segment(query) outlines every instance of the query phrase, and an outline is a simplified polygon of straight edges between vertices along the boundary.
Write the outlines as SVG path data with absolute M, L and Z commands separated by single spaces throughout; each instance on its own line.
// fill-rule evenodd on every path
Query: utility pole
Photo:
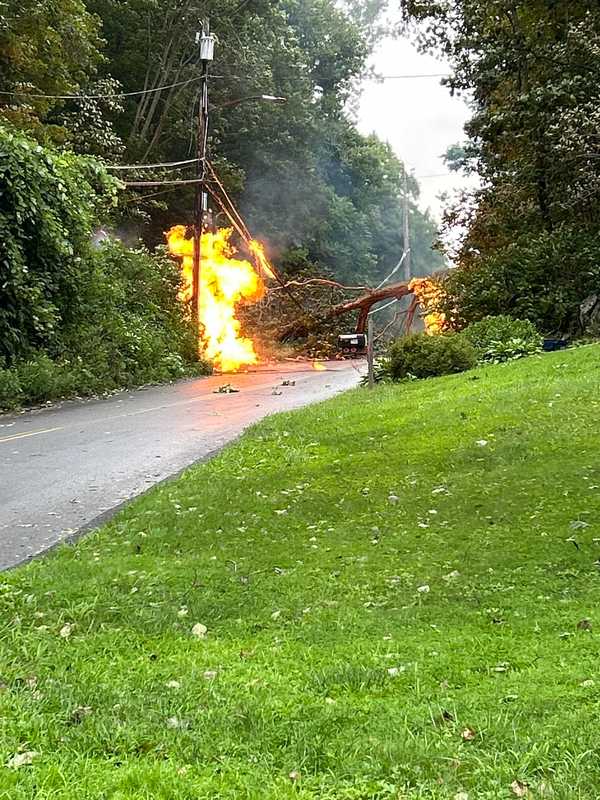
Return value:
M 214 56 L 214 38 L 210 33 L 209 21 L 205 19 L 202 23 L 202 31 L 196 33 L 196 43 L 200 45 L 201 72 L 200 95 L 198 112 L 196 149 L 198 182 L 195 191 L 194 214 L 194 237 L 192 287 L 192 313 L 195 326 L 199 326 L 200 293 L 201 281 L 201 240 L 205 216 L 208 210 L 208 197 L 205 187 L 206 162 L 209 116 L 208 91 L 208 81 L 209 65 Z
M 406 166 L 404 166 L 403 185 L 403 189 L 404 229 L 403 235 L 404 243 L 404 267 L 403 274 L 404 280 L 408 282 L 412 278 L 411 260 L 410 237 L 409 212 L 408 181 Z
M 375 384 L 374 373 L 374 328 L 372 312 L 368 315 L 367 330 L 367 354 L 368 376 L 368 385 L 369 389 L 373 389 Z

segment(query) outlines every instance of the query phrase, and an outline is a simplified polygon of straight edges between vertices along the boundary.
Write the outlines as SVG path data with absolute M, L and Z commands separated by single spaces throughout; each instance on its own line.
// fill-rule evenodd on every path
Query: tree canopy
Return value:
M 12 125 L 26 129 L 40 140 L 101 157 L 110 163 L 162 163 L 189 159 L 194 153 L 195 119 L 199 88 L 199 49 L 194 39 L 202 18 L 209 17 L 217 42 L 210 85 L 211 117 L 209 150 L 222 178 L 256 235 L 267 238 L 272 255 L 290 265 L 301 248 L 312 262 L 346 280 L 375 281 L 393 266 L 403 249 L 401 216 L 403 164 L 383 141 L 357 133 L 349 108 L 369 55 L 382 32 L 383 0 L 353 0 L 344 5 L 328 0 L 179 0 L 175 3 L 164 0 L 61 0 L 57 3 L 27 4 L 6 14 L 0 33 L 5 46 L 0 61 L 2 89 L 24 93 L 0 97 L 0 114 Z M 123 214 L 144 220 L 143 236 L 150 245 L 159 244 L 171 223 L 191 221 L 193 187 L 180 187 L 175 190 L 127 192 L 121 205 Z M 431 249 L 437 225 L 417 208 L 418 185 L 410 179 L 411 213 L 414 223 L 413 262 L 417 275 L 440 267 L 443 258 Z M 186 169 L 126 174 L 133 179 L 187 178 L 193 175 Z M 252 101 L 232 106 L 229 101 L 262 94 L 285 96 L 285 106 Z M 103 96 L 84 100 L 37 99 L 31 94 L 76 94 Z
M 459 255 L 460 268 L 450 279 L 454 302 L 466 320 L 507 310 L 527 315 L 547 329 L 569 327 L 585 294 L 598 289 L 600 244 L 597 233 L 600 210 L 600 156 L 598 132 L 600 89 L 600 9 L 595 2 L 540 0 L 524 4 L 506 0 L 458 0 L 452 4 L 406 0 L 403 4 L 407 17 L 424 25 L 423 46 L 441 49 L 451 61 L 455 72 L 447 82 L 452 91 L 465 93 L 472 99 L 473 115 L 467 126 L 468 147 L 447 153 L 450 162 L 475 171 L 481 178 L 481 189 L 448 217 L 449 224 L 465 226 L 466 234 Z

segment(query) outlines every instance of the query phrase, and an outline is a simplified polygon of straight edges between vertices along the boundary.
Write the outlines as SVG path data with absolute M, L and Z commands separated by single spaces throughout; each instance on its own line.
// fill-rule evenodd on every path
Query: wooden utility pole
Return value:
M 408 183 L 406 166 L 405 165 L 403 179 L 403 192 L 404 228 L 403 233 L 404 255 L 405 253 L 403 276 L 404 280 L 408 282 L 412 278 L 411 260 L 410 237 L 409 210 Z
M 367 330 L 367 352 L 368 374 L 368 385 L 370 389 L 373 389 L 375 384 L 374 373 L 374 328 L 372 312 L 368 315 Z
M 208 92 L 208 81 L 209 65 L 213 58 L 214 48 L 214 38 L 210 35 L 209 20 L 204 20 L 202 24 L 202 32 L 197 33 L 196 40 L 200 47 L 200 54 L 202 67 L 197 125 L 196 155 L 197 159 L 197 182 L 195 191 L 194 214 L 194 237 L 192 287 L 192 312 L 195 326 L 199 326 L 199 319 L 201 282 L 201 240 L 205 216 L 208 210 L 208 197 L 205 187 L 206 163 L 209 115 Z

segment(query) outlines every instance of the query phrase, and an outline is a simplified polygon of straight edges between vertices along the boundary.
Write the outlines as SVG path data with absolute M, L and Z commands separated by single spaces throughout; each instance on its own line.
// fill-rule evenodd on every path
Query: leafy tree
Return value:
M 106 68 L 129 91 L 178 84 L 169 89 L 126 99 L 125 112 L 117 121 L 119 134 L 128 146 L 125 156 L 130 162 L 183 160 L 193 154 L 193 136 L 198 86 L 199 54 L 194 41 L 199 18 L 208 14 L 218 37 L 211 83 L 211 125 L 210 148 L 229 191 L 233 193 L 253 230 L 268 240 L 274 254 L 285 261 L 287 248 L 306 247 L 310 259 L 344 279 L 374 280 L 397 261 L 403 245 L 400 202 L 402 166 L 383 143 L 358 135 L 344 110 L 380 29 L 381 2 L 353 3 L 348 13 L 329 0 L 293 0 L 211 3 L 186 0 L 175 7 L 164 0 L 137 0 L 123 4 L 112 0 L 89 0 L 89 7 L 103 19 L 103 31 L 108 43 Z M 152 220 L 147 241 L 158 243 L 169 224 L 189 219 L 193 189 L 167 194 L 162 208 L 147 207 Z M 428 249 L 435 234 L 432 222 L 422 217 L 413 203 L 418 271 L 436 268 L 442 259 Z M 257 102 L 230 105 L 231 100 L 266 93 L 287 97 L 283 107 Z
M 597 273 L 589 268 L 589 251 L 600 257 L 600 241 L 596 233 L 600 214 L 600 168 L 598 131 L 600 100 L 600 9 L 596 3 L 581 0 L 565 3 L 543 0 L 522 4 L 507 0 L 492 0 L 484 4 L 473 0 L 460 0 L 452 5 L 408 0 L 403 5 L 408 16 L 428 23 L 423 42 L 425 46 L 441 48 L 454 64 L 454 75 L 447 81 L 452 91 L 468 91 L 473 99 L 474 114 L 466 129 L 469 136 L 468 155 L 483 184 L 471 205 L 450 215 L 449 223 L 467 223 L 467 231 L 459 256 L 459 271 L 452 276 L 450 286 L 467 322 L 487 313 L 515 312 L 527 304 L 530 318 L 547 328 L 568 327 L 584 295 L 598 288 Z M 552 284 L 541 295 L 538 290 L 541 281 Z M 547 262 L 547 257 L 562 257 L 561 263 Z M 575 252 L 567 251 L 575 243 Z
M 0 95 L 0 116 L 20 127 L 40 132 L 44 121 L 49 112 L 63 104 L 58 100 L 28 97 L 33 94 L 62 95 L 75 92 L 86 83 L 101 59 L 99 31 L 100 20 L 88 11 L 82 0 L 22 0 L 22 2 L 5 4 L 6 10 L 0 20 L 0 84 L 3 92 L 16 92 L 16 95 Z M 51 128 L 45 132 L 59 138 L 65 133 Z
M 48 344 L 55 338 L 61 328 L 79 315 L 87 278 L 85 260 L 90 251 L 92 230 L 111 204 L 116 192 L 116 184 L 93 159 L 51 152 L 20 135 L 0 127 L 1 156 L 0 164 L 0 357 L 11 361 L 31 350 Z

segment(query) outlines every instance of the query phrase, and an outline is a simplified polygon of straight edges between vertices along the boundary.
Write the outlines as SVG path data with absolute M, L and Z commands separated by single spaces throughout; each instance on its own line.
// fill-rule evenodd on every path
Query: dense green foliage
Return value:
M 45 143 L 59 143 L 84 152 L 113 157 L 121 151 L 121 144 L 114 132 L 108 115 L 120 107 L 116 99 L 94 100 L 72 103 L 52 97 L 82 92 L 93 94 L 114 93 L 120 88 L 115 81 L 96 81 L 95 76 L 102 59 L 101 50 L 103 43 L 100 37 L 101 20 L 88 10 L 83 0 L 24 0 L 20 2 L 3 3 L 0 9 L 0 88 L 2 92 L 16 92 L 13 96 L 0 94 L 0 119 L 26 131 Z
M 63 329 L 84 314 L 83 294 L 88 282 L 88 261 L 92 253 L 91 234 L 116 194 L 116 184 L 94 160 L 66 154 L 54 153 L 5 128 L 0 128 L 0 285 L 2 289 L 0 308 L 0 358 L 11 361 L 33 349 L 50 345 L 59 338 Z
M 408 377 L 419 378 L 427 378 L 461 372 L 473 368 L 477 362 L 477 353 L 471 343 L 458 334 L 429 335 L 425 333 L 416 333 L 396 340 L 389 349 L 389 371 L 393 380 L 402 380 Z
M 115 196 L 116 184 L 98 163 L 90 158 L 55 152 L 0 127 L 0 283 L 2 290 L 0 309 L 0 408 L 74 394 L 85 394 L 182 376 L 195 359 L 195 354 L 188 311 L 177 299 L 180 278 L 178 266 L 163 254 L 129 249 L 110 241 L 94 248 L 91 234 L 107 212 Z
M 597 799 L 600 771 L 597 755 L 598 677 L 598 542 L 595 522 L 600 512 L 597 423 L 599 347 L 591 346 L 455 376 L 352 392 L 315 408 L 268 418 L 215 458 L 134 502 L 99 533 L 3 577 L 0 589 L 1 758 L 0 794 L 12 800 L 317 800 L 508 800 L 528 788 L 527 798 Z M 30 766 L 5 767 L 16 754 L 32 753 Z M 191 634 L 197 622 L 207 628 L 204 638 Z
M 488 317 L 467 327 L 462 331 L 461 336 L 469 341 L 477 352 L 479 361 L 499 363 L 532 354 L 540 350 L 542 342 L 542 338 L 533 324 L 527 320 L 520 320 L 504 315 L 492 317 Z
M 448 224 L 466 226 L 466 234 L 458 255 L 460 268 L 452 274 L 448 287 L 462 323 L 501 313 L 528 318 L 544 330 L 568 329 L 576 319 L 578 304 L 600 288 L 600 239 L 597 232 L 600 219 L 600 141 L 597 135 L 600 103 L 600 6 L 588 0 L 565 2 L 546 0 L 519 4 L 509 0 L 459 0 L 455 3 L 403 0 L 408 16 L 425 22 L 424 46 L 440 47 L 453 64 L 454 73 L 448 82 L 453 91 L 469 92 L 475 113 L 467 127 L 470 142 L 462 151 L 454 147 L 448 156 L 451 164 L 461 163 L 479 175 L 482 188 L 449 215 Z
M 76 395 L 89 395 L 121 388 L 176 379 L 188 375 L 208 372 L 208 365 L 197 361 L 194 332 L 189 320 L 188 309 L 177 300 L 180 278 L 178 266 L 166 255 L 149 253 L 146 249 L 129 250 L 116 242 L 106 241 L 84 261 L 87 279 L 77 299 L 81 310 L 50 339 L 41 354 L 32 349 L 9 368 L 0 369 L 0 409 Z

